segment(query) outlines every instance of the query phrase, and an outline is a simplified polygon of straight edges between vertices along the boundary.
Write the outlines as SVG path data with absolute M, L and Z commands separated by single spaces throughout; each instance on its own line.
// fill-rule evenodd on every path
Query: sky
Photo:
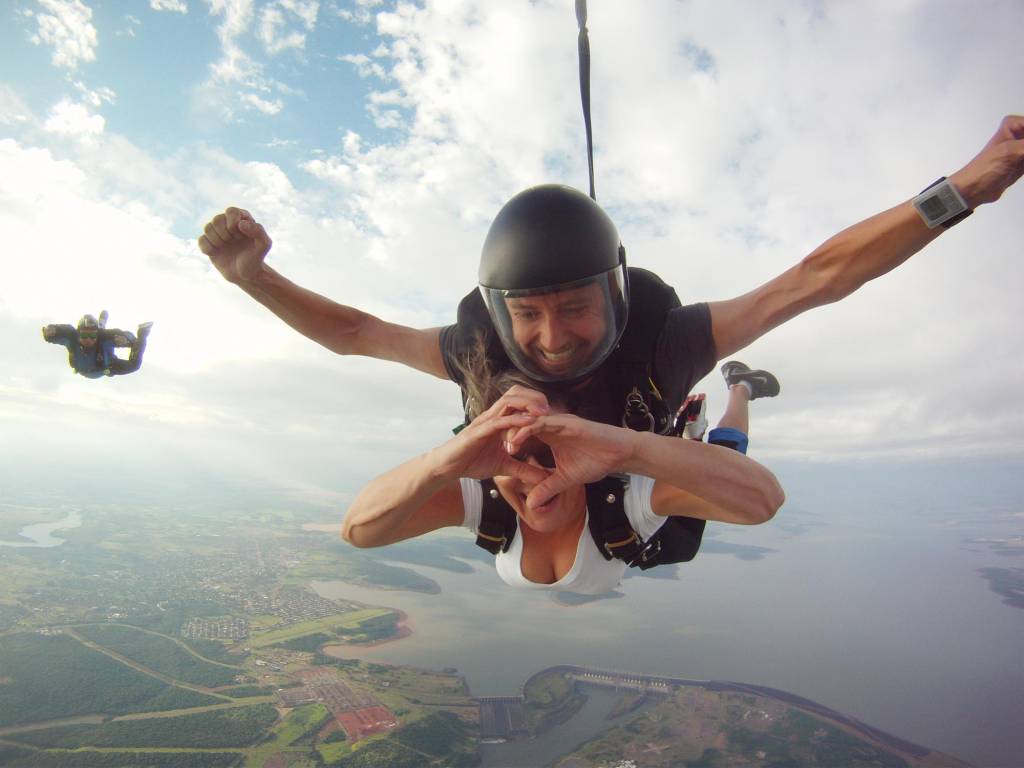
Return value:
M 545 181 L 586 187 L 586 156 L 578 87 L 575 16 L 571 0 L 394 2 L 381 0 L 159 0 L 131 3 L 72 0 L 16 0 L 0 4 L 0 350 L 0 457 L 8 477 L 64 477 L 119 466 L 127 483 L 144 471 L 188 483 L 203 475 L 258 479 L 335 504 L 351 496 L 365 479 L 443 440 L 461 416 L 456 386 L 385 362 L 335 355 L 304 339 L 219 275 L 195 244 L 205 222 L 231 204 L 249 209 L 275 241 L 267 263 L 302 286 L 392 321 L 422 328 L 452 323 L 459 298 L 474 288 L 479 251 L 489 223 L 505 199 Z M 592 98 L 598 199 L 618 225 L 632 264 L 657 271 L 689 302 L 736 297 L 789 268 L 833 233 L 904 200 L 968 162 L 1007 114 L 1024 112 L 1024 4 L 1015 0 L 902 0 L 751 2 L 591 0 Z M 1018 184 L 899 268 L 836 305 L 815 310 L 774 331 L 735 357 L 779 376 L 782 395 L 752 405 L 752 455 L 765 462 L 941 461 L 954 457 L 1013 462 L 1024 452 L 1024 413 L 1017 403 L 1024 365 L 1024 334 L 1019 333 L 1024 184 Z M 63 349 L 43 343 L 39 328 L 108 309 L 111 327 L 154 321 L 143 369 L 131 376 L 89 381 L 70 372 Z M 696 388 L 708 393 L 712 420 L 724 408 L 725 388 L 716 371 Z

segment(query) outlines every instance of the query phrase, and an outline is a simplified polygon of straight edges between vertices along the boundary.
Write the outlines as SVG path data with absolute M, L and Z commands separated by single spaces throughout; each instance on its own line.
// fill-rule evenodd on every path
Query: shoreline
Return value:
M 397 642 L 413 635 L 414 631 L 413 623 L 406 612 L 400 609 L 383 606 L 388 608 L 397 614 L 396 632 L 388 637 L 364 643 L 348 643 L 332 642 L 321 646 L 321 652 L 334 658 L 348 658 L 352 655 L 340 656 L 338 652 L 334 652 L 330 649 L 357 649 L 361 650 L 374 648 L 379 646 Z

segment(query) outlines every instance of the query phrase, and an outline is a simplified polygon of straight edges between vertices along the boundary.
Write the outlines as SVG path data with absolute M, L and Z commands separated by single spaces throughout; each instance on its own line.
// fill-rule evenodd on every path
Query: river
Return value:
M 579 690 L 588 697 L 582 709 L 566 722 L 533 739 L 494 744 L 481 744 L 481 768 L 533 768 L 550 765 L 607 729 L 636 716 L 646 705 L 613 719 L 608 717 L 623 694 L 613 689 L 593 685 L 579 684 Z

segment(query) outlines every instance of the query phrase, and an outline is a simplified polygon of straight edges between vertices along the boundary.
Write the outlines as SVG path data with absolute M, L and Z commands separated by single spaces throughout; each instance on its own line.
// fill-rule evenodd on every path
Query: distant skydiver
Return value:
M 564 391 L 549 389 L 548 395 L 522 384 L 528 381 L 517 371 L 491 371 L 482 348 L 463 365 L 472 419 L 469 425 L 446 443 L 375 478 L 356 496 L 343 520 L 342 536 L 357 547 L 380 547 L 450 526 L 464 526 L 477 534 L 477 543 L 495 555 L 498 575 L 509 586 L 527 589 L 553 589 L 597 596 L 616 588 L 629 565 L 644 568 L 693 559 L 706 521 L 756 525 L 770 519 L 783 502 L 783 491 L 771 472 L 746 456 L 749 400 L 778 394 L 776 377 L 732 360 L 721 368 L 729 388 L 729 405 L 717 429 L 710 431 L 708 444 L 699 443 L 702 417 L 687 423 L 697 429 L 687 440 L 603 424 L 568 414 Z
M 959 170 L 922 192 L 831 237 L 793 267 L 751 291 L 728 300 L 680 306 L 674 291 L 652 275 L 625 265 L 625 253 L 610 217 L 584 194 L 556 185 L 538 186 L 516 195 L 498 212 L 485 241 L 479 269 L 479 288 L 461 302 L 456 325 L 419 329 L 391 323 L 298 286 L 264 263 L 272 243 L 266 231 L 247 211 L 232 207 L 211 219 L 197 243 L 226 280 L 238 286 L 296 330 L 340 355 L 357 354 L 389 360 L 462 384 L 454 361 L 470 347 L 478 330 L 490 333 L 488 355 L 496 369 L 517 368 L 534 380 L 572 382 L 596 419 L 619 426 L 636 380 L 651 412 L 659 414 L 658 426 L 666 425 L 693 385 L 723 360 L 804 311 L 840 300 L 902 264 L 983 203 L 995 203 L 1024 173 L 1024 116 L 1007 116 L 980 152 Z
M 107 312 L 103 310 L 99 319 L 90 314 L 83 315 L 76 328 L 68 324 L 51 324 L 42 328 L 44 340 L 50 343 L 59 344 L 67 348 L 69 365 L 76 373 L 91 379 L 103 377 L 129 374 L 138 370 L 142 363 L 147 338 L 153 322 L 146 322 L 139 325 L 136 334 L 119 329 L 106 329 Z M 115 348 L 130 348 L 130 353 L 127 360 L 115 355 Z

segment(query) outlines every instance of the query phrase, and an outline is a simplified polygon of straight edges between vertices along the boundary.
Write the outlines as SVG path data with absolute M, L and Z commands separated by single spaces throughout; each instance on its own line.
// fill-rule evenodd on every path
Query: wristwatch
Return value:
M 954 185 L 943 176 L 922 191 L 913 201 L 914 206 L 925 223 L 930 229 L 940 225 L 944 228 L 949 228 L 973 213 L 973 209 L 969 207 Z

